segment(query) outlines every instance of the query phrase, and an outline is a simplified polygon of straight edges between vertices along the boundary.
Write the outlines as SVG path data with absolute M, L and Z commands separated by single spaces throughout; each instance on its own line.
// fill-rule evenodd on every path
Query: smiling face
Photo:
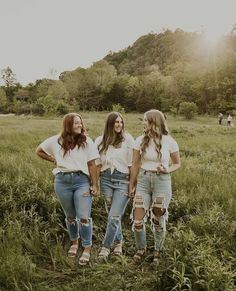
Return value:
M 78 134 L 80 134 L 82 131 L 82 127 L 83 127 L 81 118 L 77 116 L 75 116 L 73 120 L 73 133 Z
M 114 129 L 113 127 L 115 133 L 120 133 L 122 131 L 123 127 L 123 121 L 121 117 L 119 116 L 118 116 L 115 121 L 114 125 Z

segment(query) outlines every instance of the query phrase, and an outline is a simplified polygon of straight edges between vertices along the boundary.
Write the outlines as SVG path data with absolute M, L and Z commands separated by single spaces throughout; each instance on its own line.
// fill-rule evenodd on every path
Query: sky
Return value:
M 9 66 L 15 74 L 17 81 L 24 85 L 42 78 L 53 78 L 57 79 L 60 73 L 67 70 L 73 70 L 79 67 L 88 68 L 95 62 L 106 56 L 110 51 L 117 52 L 131 45 L 141 36 L 151 32 L 158 33 L 166 29 L 174 30 L 178 28 L 188 31 L 194 31 L 199 32 L 203 30 L 210 38 L 214 39 L 222 35 L 229 33 L 236 22 L 236 0 L 0 0 L 0 70 Z

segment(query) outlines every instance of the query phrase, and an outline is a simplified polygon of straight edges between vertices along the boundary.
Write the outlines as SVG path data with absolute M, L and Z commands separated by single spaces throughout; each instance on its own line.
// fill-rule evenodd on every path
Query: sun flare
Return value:
M 222 38 L 226 33 L 222 28 L 222 27 L 216 25 L 212 26 L 209 25 L 205 27 L 204 25 L 203 30 L 206 38 L 211 46 L 213 46 L 217 44 Z

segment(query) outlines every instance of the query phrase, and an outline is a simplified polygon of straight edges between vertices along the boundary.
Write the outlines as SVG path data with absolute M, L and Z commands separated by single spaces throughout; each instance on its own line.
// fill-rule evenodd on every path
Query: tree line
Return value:
M 0 87 L 0 112 L 4 113 L 29 114 L 56 114 L 60 115 L 70 111 L 87 110 L 111 110 L 114 106 L 118 106 L 127 112 L 134 111 L 143 112 L 151 108 L 157 108 L 165 112 L 171 112 L 177 114 L 183 105 L 189 104 L 194 105 L 198 114 L 222 112 L 236 114 L 236 38 L 235 29 L 229 34 L 221 38 L 220 42 L 213 47 L 204 33 L 191 33 L 178 29 L 174 31 L 166 30 L 158 34 L 152 33 L 142 36 L 131 46 L 118 52 L 111 52 L 103 59 L 94 63 L 91 67 L 86 69 L 79 67 L 75 70 L 62 72 L 58 80 L 42 79 L 24 86 L 17 82 L 14 72 L 8 67 L 1 70 L 1 77 L 4 85 Z

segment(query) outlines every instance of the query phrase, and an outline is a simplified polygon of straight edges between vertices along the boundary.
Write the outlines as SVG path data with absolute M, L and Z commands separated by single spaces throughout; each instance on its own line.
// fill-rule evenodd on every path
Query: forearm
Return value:
M 41 158 L 47 161 L 54 163 L 56 163 L 56 161 L 54 157 L 50 155 L 49 155 L 40 148 L 37 148 L 36 150 L 36 154 Z
M 176 153 L 172 153 L 171 156 L 170 154 L 172 163 L 168 170 L 168 173 L 171 173 L 179 169 L 181 164 L 179 152 L 174 152 Z
M 180 164 L 173 164 L 169 167 L 168 172 L 169 173 L 171 173 L 179 169 L 180 168 Z
M 129 190 L 130 198 L 132 194 L 133 195 L 135 188 L 137 180 L 137 178 L 139 171 L 141 163 L 141 158 L 140 154 L 138 150 L 134 150 L 133 153 L 133 162 L 130 171 L 130 175 Z
M 97 177 L 97 181 L 98 181 L 100 176 L 101 170 L 101 165 L 97 165 L 96 168 Z
M 137 181 L 137 177 L 139 172 L 139 166 L 135 165 L 133 165 L 130 169 L 130 176 L 129 187 L 131 191 L 135 186 Z
M 88 163 L 88 168 L 90 176 L 91 182 L 92 185 L 98 187 L 98 181 L 97 170 L 97 166 L 95 165 L 95 161 L 94 163 Z

